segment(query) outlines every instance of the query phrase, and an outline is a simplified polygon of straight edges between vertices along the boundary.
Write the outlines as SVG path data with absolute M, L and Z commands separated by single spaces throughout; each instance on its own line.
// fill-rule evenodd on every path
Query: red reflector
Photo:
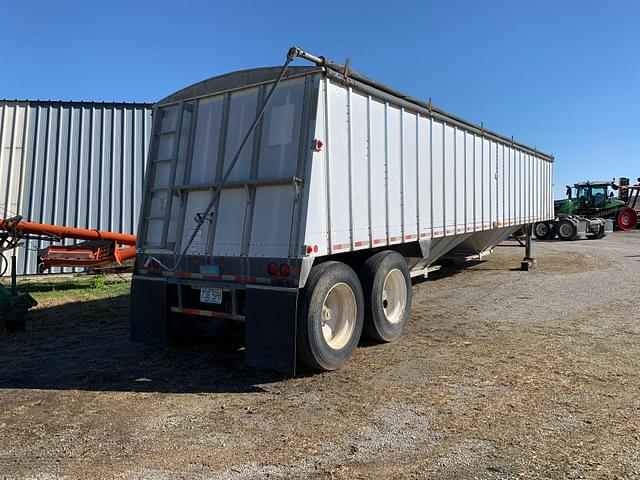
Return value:
M 290 272 L 290 268 L 288 264 L 284 263 L 280 265 L 280 270 L 279 268 L 280 274 L 281 276 L 285 277 L 289 276 Z
M 270 263 L 268 266 L 268 271 L 269 275 L 273 275 L 271 276 L 277 275 L 278 271 L 278 269 L 277 264 L 273 263 Z
M 323 141 L 319 139 L 314 139 L 313 146 L 316 151 L 321 151 L 324 145 Z
M 318 245 L 314 245 L 313 250 L 314 253 L 317 253 L 318 251 Z
M 313 252 L 313 247 L 310 245 L 308 245 L 306 250 L 307 252 L 307 254 L 309 254 Z

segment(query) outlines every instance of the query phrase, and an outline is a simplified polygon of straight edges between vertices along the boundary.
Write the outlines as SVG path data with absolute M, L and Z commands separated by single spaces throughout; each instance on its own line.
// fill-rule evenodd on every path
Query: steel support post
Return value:
M 528 271 L 534 269 L 536 264 L 536 259 L 532 255 L 531 236 L 532 238 L 532 224 L 529 224 L 524 227 L 525 233 L 525 255 L 521 263 L 521 270 Z

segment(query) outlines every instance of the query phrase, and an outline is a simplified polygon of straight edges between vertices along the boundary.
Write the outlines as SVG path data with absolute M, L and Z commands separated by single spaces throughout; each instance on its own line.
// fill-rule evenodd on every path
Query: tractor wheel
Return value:
M 550 231 L 550 226 L 549 222 L 539 222 L 534 225 L 533 229 L 533 233 L 535 237 L 539 240 L 547 240 L 547 236 L 549 235 Z
M 637 214 L 634 210 L 629 207 L 624 207 L 618 214 L 617 218 L 617 222 L 618 226 L 621 230 L 629 230 L 635 228 L 637 224 Z
M 571 221 L 566 219 L 560 221 L 558 228 L 557 234 L 560 239 L 566 241 L 572 241 L 576 239 L 577 235 L 577 228 L 575 224 Z

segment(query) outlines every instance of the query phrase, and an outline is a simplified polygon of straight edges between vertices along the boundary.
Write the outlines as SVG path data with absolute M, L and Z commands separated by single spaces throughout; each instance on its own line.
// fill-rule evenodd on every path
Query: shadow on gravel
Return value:
M 242 324 L 233 324 L 226 335 L 207 345 L 175 348 L 165 350 L 133 344 L 129 338 L 128 313 L 128 294 L 112 298 L 70 303 L 34 310 L 27 324 L 27 331 L 13 334 L 0 340 L 0 388 L 51 389 L 73 389 L 99 391 L 170 392 L 178 393 L 253 392 L 263 391 L 258 384 L 283 380 L 284 376 L 275 372 L 245 367 L 242 346 L 244 333 Z
M 486 262 L 483 260 L 474 260 L 472 261 L 458 263 L 454 262 L 444 264 L 437 270 L 430 272 L 426 278 L 420 276 L 412 278 L 412 285 L 418 285 L 426 282 L 435 281 L 461 273 L 465 270 L 475 266 Z

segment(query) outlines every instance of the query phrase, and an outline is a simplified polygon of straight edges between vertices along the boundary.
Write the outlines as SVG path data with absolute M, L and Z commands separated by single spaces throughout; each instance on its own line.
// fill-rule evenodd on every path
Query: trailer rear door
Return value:
M 273 96 L 262 120 L 242 152 L 215 206 L 188 249 L 188 254 L 223 256 L 286 257 L 296 249 L 296 197 L 304 173 L 305 145 L 309 144 L 308 137 L 311 126 L 310 101 L 317 75 L 307 75 L 284 80 Z M 207 97 L 160 106 L 155 111 L 154 131 L 147 175 L 146 198 L 141 226 L 143 248 L 167 252 L 182 251 L 196 226 L 195 216 L 202 214 L 224 175 L 272 85 L 264 84 Z

